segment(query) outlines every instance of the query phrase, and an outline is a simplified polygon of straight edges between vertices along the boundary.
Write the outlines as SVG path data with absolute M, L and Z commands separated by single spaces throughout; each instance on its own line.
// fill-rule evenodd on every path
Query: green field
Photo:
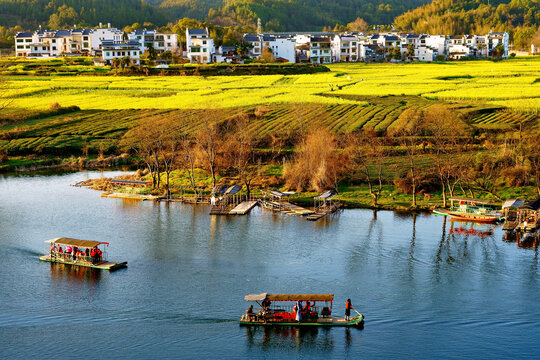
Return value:
M 11 75 L 6 77 L 0 101 L 9 105 L 0 114 L 0 145 L 11 154 L 54 154 L 79 153 L 84 146 L 91 151 L 113 149 L 117 141 L 126 130 L 142 121 L 156 119 L 164 116 L 176 118 L 185 123 L 188 130 L 195 131 L 201 126 L 201 117 L 214 113 L 213 119 L 226 120 L 241 112 L 250 114 L 251 126 L 259 136 L 282 133 L 311 125 L 324 125 L 339 134 L 369 128 L 383 133 L 407 107 L 429 108 L 433 104 L 442 102 L 465 118 L 473 126 L 486 130 L 511 128 L 520 123 L 538 123 L 540 106 L 540 57 L 525 57 L 500 62 L 482 61 L 399 64 L 337 64 L 329 66 L 330 72 L 301 75 L 217 76 L 107 76 L 83 75 L 84 65 L 65 65 L 70 72 L 74 66 L 80 75 L 54 76 Z M 55 102 L 63 107 L 76 106 L 81 110 L 57 115 L 46 111 Z

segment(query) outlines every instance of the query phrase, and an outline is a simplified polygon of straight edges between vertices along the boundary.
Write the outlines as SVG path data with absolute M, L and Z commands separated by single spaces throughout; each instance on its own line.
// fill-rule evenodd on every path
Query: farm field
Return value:
M 0 112 L 0 145 L 12 155 L 37 154 L 64 155 L 78 153 L 85 148 L 92 152 L 114 150 L 120 137 L 130 128 L 144 121 L 167 117 L 172 117 L 183 123 L 188 133 L 200 129 L 202 116 L 214 121 L 227 120 L 242 112 L 250 115 L 250 125 L 258 136 L 264 137 L 270 134 L 284 134 L 305 126 L 322 125 L 337 133 L 346 133 L 361 129 L 373 129 L 379 132 L 387 131 L 407 107 L 427 108 L 440 101 L 462 115 L 472 126 L 486 130 L 501 130 L 517 127 L 521 122 L 538 124 L 540 109 L 540 57 L 526 57 L 499 62 L 483 61 L 456 62 L 425 64 L 336 64 L 329 67 L 331 72 L 299 75 L 217 76 L 208 77 L 186 76 L 22 76 L 8 76 L 1 95 L 0 103 L 8 103 L 8 108 Z M 48 110 L 54 102 L 63 107 L 76 106 L 81 109 L 58 114 Z
M 540 57 L 524 57 L 497 62 L 487 61 L 473 61 L 440 63 L 386 64 L 336 64 L 328 66 L 331 71 L 306 75 L 210 76 L 206 77 L 186 76 L 41 76 L 9 76 L 2 97 L 12 99 L 12 107 L 28 109 L 45 109 L 55 102 L 63 106 L 78 106 L 83 110 L 146 109 L 228 108 L 252 105 L 293 103 L 348 104 L 365 104 L 360 100 L 352 100 L 341 97 L 346 95 L 369 96 L 408 95 L 447 101 L 470 101 L 506 107 L 522 112 L 538 113 L 540 106 Z

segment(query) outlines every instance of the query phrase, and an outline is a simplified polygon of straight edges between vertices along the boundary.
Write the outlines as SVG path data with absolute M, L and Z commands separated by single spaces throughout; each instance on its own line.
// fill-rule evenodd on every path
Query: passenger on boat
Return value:
M 345 320 L 350 320 L 350 314 L 352 308 L 353 310 L 353 307 L 350 299 L 347 299 L 345 306 Z
M 72 259 L 75 261 L 77 257 L 78 249 L 77 247 L 73 247 L 72 254 Z
M 256 316 L 253 312 L 253 305 L 249 305 L 251 306 L 246 310 L 246 318 L 248 321 L 252 321 L 256 320 Z
M 302 313 L 301 313 L 303 306 L 301 301 L 298 301 L 294 308 L 295 308 L 296 316 L 296 321 L 300 322 L 301 320 L 302 322 Z
M 96 248 L 92 248 L 91 252 L 90 253 L 92 259 L 92 263 L 95 264 L 97 260 L 96 253 Z
M 264 309 L 266 310 L 270 308 L 271 302 L 270 300 L 266 299 L 264 299 L 261 304 L 263 308 Z

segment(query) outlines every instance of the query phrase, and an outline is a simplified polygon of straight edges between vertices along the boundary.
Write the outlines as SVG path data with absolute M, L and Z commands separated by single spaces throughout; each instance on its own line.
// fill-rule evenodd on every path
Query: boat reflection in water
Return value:
M 79 266 L 73 266 L 60 263 L 56 263 L 50 262 L 50 268 L 51 278 L 53 282 L 64 282 L 68 281 L 84 283 L 91 284 L 97 284 L 100 280 L 102 276 L 102 270 L 87 267 Z
M 338 332 L 331 333 L 334 329 L 314 327 L 307 327 L 303 328 L 293 327 L 252 327 L 250 326 L 246 328 L 246 337 L 249 347 L 259 347 L 263 350 L 290 348 L 303 349 L 308 349 L 316 351 L 328 351 L 334 349 L 334 340 L 333 336 Z M 348 340 L 344 342 L 350 345 L 351 341 L 350 332 L 349 332 Z

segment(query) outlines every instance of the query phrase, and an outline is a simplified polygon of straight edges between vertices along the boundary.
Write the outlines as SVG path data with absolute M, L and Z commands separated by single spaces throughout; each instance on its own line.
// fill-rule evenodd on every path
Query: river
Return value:
M 304 358 L 308 359 L 327 358 L 530 358 L 537 357 L 540 349 L 535 337 L 540 326 L 539 252 L 517 247 L 515 243 L 504 242 L 500 225 L 486 238 L 453 234 L 449 230 L 454 225 L 441 216 L 365 210 L 346 210 L 335 217 L 313 223 L 298 217 L 270 213 L 257 208 L 248 216 L 210 217 L 207 207 L 101 198 L 97 191 L 69 186 L 83 179 L 119 173 L 94 171 L 49 175 L 0 176 L 0 358 Z M 249 304 L 242 299 L 246 294 L 263 292 L 286 293 L 334 293 L 334 313 L 342 316 L 345 300 L 351 297 L 354 307 L 367 316 L 364 330 L 339 328 L 305 331 L 243 328 L 237 322 Z M 128 267 L 112 273 L 39 262 L 37 256 L 46 252 L 45 240 L 57 237 L 70 237 L 110 242 L 109 258 L 128 262 Z

